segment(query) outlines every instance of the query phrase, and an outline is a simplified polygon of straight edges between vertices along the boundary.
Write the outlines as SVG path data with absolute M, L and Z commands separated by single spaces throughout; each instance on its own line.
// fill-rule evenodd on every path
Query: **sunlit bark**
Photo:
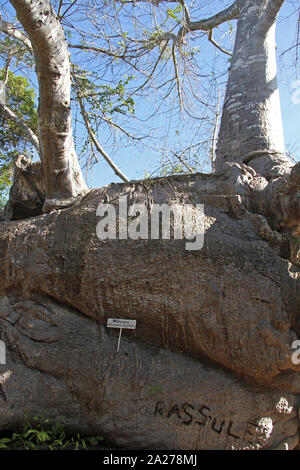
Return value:
M 284 0 L 247 0 L 240 3 L 240 16 L 238 21 L 235 45 L 229 74 L 217 149 L 216 169 L 221 171 L 226 162 L 246 163 L 265 176 L 277 175 L 285 172 L 287 167 L 291 165 L 285 154 L 282 120 L 278 87 L 277 83 L 275 30 L 276 16 Z
M 49 0 L 34 2 L 27 0 L 12 0 L 11 2 L 15 9 L 18 17 L 29 37 L 34 51 L 39 87 L 39 127 L 41 155 L 46 178 L 47 195 L 44 207 L 45 211 L 70 205 L 77 196 L 81 196 L 86 193 L 87 188 L 82 175 L 74 147 L 71 122 L 70 91 L 70 69 L 69 54 L 63 31 Z

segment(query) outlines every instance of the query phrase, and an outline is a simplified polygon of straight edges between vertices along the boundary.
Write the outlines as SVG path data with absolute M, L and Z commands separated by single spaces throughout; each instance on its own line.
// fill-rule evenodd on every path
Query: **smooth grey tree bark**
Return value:
M 285 0 L 244 0 L 238 2 L 239 10 L 239 16 L 235 43 L 231 66 L 230 67 L 216 154 L 216 170 L 221 172 L 226 162 L 245 163 L 258 171 L 261 175 L 266 177 L 275 176 L 288 172 L 287 168 L 293 166 L 285 154 L 284 141 L 279 92 L 277 82 L 275 30 L 277 14 Z
M 73 142 L 71 119 L 70 92 L 70 65 L 68 47 L 65 39 L 63 30 L 57 18 L 50 1 L 46 0 L 35 2 L 28 0 L 12 0 L 11 3 L 15 9 L 18 17 L 30 39 L 34 53 L 39 87 L 39 105 L 38 110 L 41 157 L 46 179 L 46 198 L 44 206 L 45 213 L 54 208 L 60 208 L 70 205 L 77 197 L 81 197 L 88 191 L 79 165 Z

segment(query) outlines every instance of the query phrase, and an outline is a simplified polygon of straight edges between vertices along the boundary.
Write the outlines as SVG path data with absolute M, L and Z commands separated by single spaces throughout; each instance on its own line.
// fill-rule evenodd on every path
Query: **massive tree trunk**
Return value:
M 279 94 L 277 82 L 275 30 L 277 14 L 284 0 L 244 0 L 239 3 L 240 14 L 238 22 L 235 44 L 229 75 L 217 148 L 216 165 L 216 170 L 221 172 L 226 162 L 246 163 L 264 176 L 268 177 L 277 176 L 287 171 L 292 165 L 285 155 L 283 131 Z
M 18 17 L 29 37 L 33 48 L 39 85 L 39 126 L 41 157 L 46 179 L 46 200 L 44 206 L 45 213 L 54 208 L 60 208 L 70 205 L 77 196 L 81 196 L 86 193 L 87 189 L 78 162 L 73 141 L 71 121 L 70 90 L 70 67 L 68 47 L 60 24 L 49 0 L 34 2 L 30 0 L 11 0 Z
M 239 190 L 246 205 L 261 207 L 261 177 L 254 177 L 235 166 L 223 175 L 198 175 L 114 185 L 91 191 L 78 206 L 27 220 L 0 223 L 0 327 L 7 349 L 7 365 L 1 367 L 1 429 L 13 429 L 23 424 L 25 411 L 32 416 L 40 415 L 62 422 L 68 431 L 102 435 L 115 445 L 127 448 L 168 449 L 241 449 L 296 448 L 298 441 L 298 413 L 300 386 L 299 363 L 293 361 L 293 344 L 300 336 L 300 283 L 299 260 L 290 250 L 291 236 L 286 232 L 286 238 L 272 230 L 263 216 L 247 210 L 235 195 Z M 188 205 L 204 204 L 205 214 L 201 222 L 205 229 L 204 247 L 199 250 L 187 252 L 184 240 L 98 240 L 95 230 L 99 221 L 96 212 L 98 204 L 112 202 L 118 214 L 119 197 L 127 197 L 128 204 L 139 203 L 150 209 L 156 203 Z M 137 330 L 124 330 L 120 351 L 117 352 L 118 333 L 105 327 L 111 317 L 137 319 Z M 236 184 L 237 175 L 232 170 L 240 173 L 240 183 Z
M 85 196 L 79 205 L 26 220 L 2 221 L 0 225 L 0 331 L 7 348 L 7 365 L 0 365 L 0 420 L 2 429 L 13 429 L 23 424 L 25 412 L 62 422 L 68 430 L 89 434 L 101 434 L 116 445 L 137 449 L 295 449 L 298 444 L 298 416 L 300 385 L 299 355 L 293 346 L 300 336 L 300 259 L 299 254 L 300 216 L 300 163 L 290 170 L 285 158 L 281 139 L 271 142 L 272 124 L 267 111 L 265 87 L 257 99 L 250 80 L 233 67 L 229 79 L 227 98 L 238 93 L 236 73 L 242 77 L 241 87 L 249 80 L 250 93 L 240 107 L 240 97 L 231 97 L 244 126 L 239 129 L 228 124 L 234 122 L 234 110 L 226 100 L 219 144 L 219 174 L 182 176 L 121 184 L 94 190 Z M 149 218 L 154 204 L 189 206 L 205 205 L 200 221 L 204 231 L 204 246 L 198 250 L 187 250 L 184 240 L 112 239 L 100 240 L 96 235 L 98 205 L 111 203 L 118 214 L 120 198 L 147 208 Z M 260 14 L 275 18 L 280 2 L 259 2 L 241 1 L 241 20 L 237 37 L 239 43 L 243 21 L 250 21 L 250 6 L 254 15 Z M 110 317 L 137 319 L 137 330 L 124 331 L 120 349 L 117 353 L 118 333 L 105 327 Z M 29 165 L 20 158 L 13 194 L 21 194 Z M 267 65 L 266 49 L 264 56 L 254 60 L 254 70 L 245 66 L 246 73 L 255 73 Z M 244 156 L 259 150 L 265 153 L 254 160 Z M 246 116 L 248 96 L 256 111 Z M 35 201 L 36 193 L 32 185 L 28 188 L 29 200 Z M 264 37 L 264 27 L 271 22 L 260 19 L 260 34 Z M 257 126 L 258 110 L 264 118 L 261 129 Z M 237 45 L 233 64 L 238 68 Z M 243 144 L 247 135 L 251 136 L 247 147 Z M 191 217 L 187 221 L 189 230 L 193 222 Z

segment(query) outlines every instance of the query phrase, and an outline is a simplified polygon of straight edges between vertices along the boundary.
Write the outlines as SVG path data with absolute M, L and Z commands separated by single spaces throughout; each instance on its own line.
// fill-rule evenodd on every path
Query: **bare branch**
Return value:
M 184 0 L 181 0 L 180 2 L 182 6 L 184 12 L 184 16 L 186 24 L 188 25 L 190 22 L 190 17 L 188 8 Z
M 277 15 L 283 4 L 285 0 L 269 0 L 269 3 L 264 14 L 264 21 L 268 21 L 268 23 L 273 23 L 275 20 Z
M 76 89 L 78 100 L 80 107 L 82 116 L 84 120 L 85 125 L 91 140 L 95 146 L 97 150 L 111 167 L 117 176 L 121 178 L 125 183 L 130 181 L 125 174 L 122 173 L 122 172 L 112 160 L 102 147 L 96 137 L 92 129 L 89 121 L 87 112 L 86 112 L 81 94 L 79 89 L 77 80 L 74 72 L 72 75 L 74 79 L 76 85 Z
M 197 21 L 188 21 L 187 26 L 188 31 L 196 31 L 200 30 L 205 31 L 209 31 L 223 23 L 230 20 L 234 19 L 238 19 L 239 15 L 239 10 L 238 1 L 236 0 L 232 5 L 220 12 L 215 15 L 211 16 L 210 18 L 204 19 Z
M 167 46 L 169 41 L 166 41 L 163 47 L 162 48 L 158 58 L 150 74 L 144 83 L 135 90 L 134 93 L 136 93 L 144 87 L 151 79 L 160 61 Z
M 284 56 L 285 54 L 289 52 L 293 49 L 298 48 L 300 46 L 300 42 L 299 42 L 297 43 L 296 43 L 292 46 L 287 49 L 280 54 L 280 57 Z
M 209 31 L 223 23 L 230 20 L 239 18 L 239 1 L 235 0 L 232 5 L 218 13 L 208 18 L 197 21 L 191 21 L 187 7 L 184 2 L 184 0 L 137 0 L 131 1 L 129 0 L 124 3 L 132 3 L 143 2 L 157 4 L 165 2 L 179 3 L 183 6 L 185 18 L 185 25 L 181 27 L 177 36 L 177 41 L 181 42 L 183 38 L 188 32 L 201 30 L 204 31 Z M 285 0 L 273 0 L 276 2 L 280 1 L 282 2 Z M 164 35 L 162 35 L 160 39 L 164 39 Z M 122 0 L 122 4 L 124 1 Z
M 172 57 L 174 66 L 175 78 L 176 79 L 178 95 L 179 99 L 179 104 L 181 108 L 182 106 L 182 99 L 180 87 L 180 82 L 179 78 L 177 62 L 176 58 L 175 49 L 175 43 L 173 43 L 172 50 Z
M 6 61 L 4 77 L 3 83 L 4 81 L 4 86 L 6 87 L 8 81 L 9 75 L 9 68 L 11 60 L 11 53 L 8 53 L 8 56 Z
M 190 173 L 194 173 L 194 170 L 186 163 L 188 162 L 185 162 L 181 156 L 174 152 L 172 152 L 172 155 L 179 160 L 182 164 L 183 165 L 186 167 L 189 172 Z
M 106 116 L 104 113 L 101 117 L 97 114 L 92 113 L 88 113 L 86 114 L 91 115 L 106 122 L 119 130 L 126 135 L 129 139 L 140 141 L 138 140 L 142 140 L 147 136 L 144 136 L 138 137 L 131 134 L 127 131 L 121 126 L 119 125 L 110 118 L 106 117 Z
M 78 0 L 73 0 L 73 1 L 60 17 L 60 20 L 64 18 L 69 10 L 74 6 L 77 1 Z
M 85 51 L 91 51 L 103 54 L 114 58 L 123 60 L 126 63 L 132 67 L 136 70 L 139 71 L 137 67 L 129 61 L 126 57 L 124 53 L 121 54 L 117 52 L 91 45 L 68 44 L 68 47 Z
M 258 25 L 258 30 L 260 34 L 264 34 L 269 30 L 270 24 L 271 26 L 274 22 L 279 12 L 279 11 L 283 4 L 285 0 L 269 0 L 269 2 L 267 6 L 263 16 L 259 24 Z
M 62 8 L 63 0 L 60 0 L 60 1 L 57 13 L 57 17 L 60 18 L 61 8 Z
M 218 49 L 222 52 L 230 56 L 232 56 L 232 53 L 231 53 L 220 46 L 213 38 L 213 30 L 210 30 L 208 33 L 208 38 L 211 43 Z

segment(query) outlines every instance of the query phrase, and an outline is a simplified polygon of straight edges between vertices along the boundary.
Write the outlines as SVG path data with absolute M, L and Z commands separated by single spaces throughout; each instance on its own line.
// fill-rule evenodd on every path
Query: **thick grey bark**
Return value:
M 238 22 L 234 51 L 230 68 L 216 155 L 216 170 L 221 172 L 226 162 L 246 163 L 258 171 L 261 175 L 269 177 L 284 174 L 291 165 L 285 154 L 283 132 L 279 94 L 276 75 L 276 59 L 275 26 L 277 14 L 284 0 L 244 0 L 239 3 L 240 16 Z
M 29 0 L 11 0 L 18 17 L 29 37 L 34 51 L 39 87 L 39 125 L 41 156 L 46 178 L 47 195 L 44 207 L 44 211 L 66 206 L 73 202 L 76 197 L 85 194 L 87 190 L 79 165 L 74 146 L 71 122 L 70 91 L 70 71 L 69 54 L 63 31 L 49 0 L 43 0 L 35 3 Z
M 128 448 L 208 449 L 293 448 L 298 444 L 298 395 L 300 391 L 300 365 L 292 362 L 292 344 L 300 335 L 299 267 L 289 261 L 288 238 L 282 245 L 263 241 L 259 230 L 267 228 L 260 216 L 242 209 L 239 215 L 235 193 L 242 193 L 243 202 L 259 204 L 261 192 L 268 184 L 233 165 L 224 175 L 197 175 L 119 184 L 91 191 L 78 206 L 17 222 L 1 222 L 0 227 L 0 333 L 7 346 L 7 365 L 1 367 L 0 417 L 2 429 L 13 429 L 23 423 L 25 412 L 50 418 L 51 422 L 57 419 L 73 431 L 103 435 L 118 445 Z M 98 204 L 110 202 L 118 209 L 118 196 L 127 196 L 128 204 L 140 203 L 151 209 L 153 203 L 205 204 L 205 241 L 202 249 L 194 252 L 185 250 L 185 240 L 98 240 L 96 233 Z M 137 319 L 137 331 L 123 332 L 120 352 L 116 353 L 118 333 L 105 328 L 109 317 Z

